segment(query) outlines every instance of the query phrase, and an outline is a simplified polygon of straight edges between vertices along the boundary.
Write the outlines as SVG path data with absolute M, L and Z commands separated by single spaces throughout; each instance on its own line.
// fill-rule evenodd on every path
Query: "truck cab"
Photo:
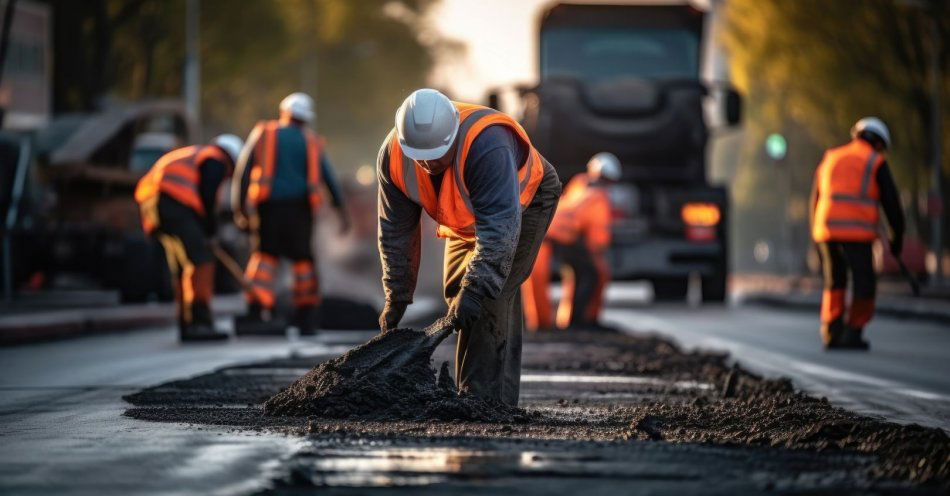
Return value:
M 613 238 L 609 257 L 613 280 L 645 279 L 652 282 L 657 299 L 684 299 L 691 274 L 701 276 L 703 300 L 722 301 L 726 296 L 728 195 L 726 189 L 708 184 L 705 159 L 709 134 L 703 108 L 715 88 L 701 80 L 706 13 L 689 2 L 658 4 L 555 4 L 543 12 L 539 32 L 539 83 L 535 86 L 521 88 L 522 122 L 534 145 L 557 169 L 563 182 L 583 171 L 589 158 L 603 150 L 615 154 L 623 165 L 621 182 L 611 186 Z M 731 90 L 720 92 L 726 105 L 726 122 L 738 122 L 738 96 Z

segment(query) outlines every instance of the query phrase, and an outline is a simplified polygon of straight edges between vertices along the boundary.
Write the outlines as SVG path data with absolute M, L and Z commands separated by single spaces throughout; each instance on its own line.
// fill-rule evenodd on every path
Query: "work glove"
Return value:
M 903 241 L 902 237 L 894 236 L 890 241 L 890 245 L 891 253 L 897 258 L 899 258 L 901 254 L 903 245 Z
M 450 308 L 447 316 L 455 329 L 469 331 L 473 329 L 481 314 L 482 306 L 481 297 L 467 290 L 463 290 L 460 296 L 454 300 Z
M 404 302 L 393 302 L 387 301 L 384 306 L 379 317 L 379 326 L 381 331 L 385 332 L 396 328 L 401 320 L 406 310 L 408 303 Z

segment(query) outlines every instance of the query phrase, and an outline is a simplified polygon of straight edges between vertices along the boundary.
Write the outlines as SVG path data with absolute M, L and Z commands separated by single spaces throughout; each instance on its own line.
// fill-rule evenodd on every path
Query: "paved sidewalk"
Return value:
M 821 299 L 821 282 L 814 278 L 789 278 L 781 276 L 741 274 L 733 276 L 732 287 L 733 300 L 740 304 L 757 304 L 818 312 Z M 899 318 L 926 320 L 950 324 L 950 289 L 923 288 L 921 296 L 917 297 L 911 295 L 905 282 L 898 280 L 884 280 L 879 283 L 876 301 L 876 313 Z
M 174 303 L 156 303 L 128 304 L 88 304 L 72 308 L 52 308 L 45 311 L 29 305 L 17 307 L 4 307 L 4 312 L 0 317 L 0 346 L 12 345 L 108 332 L 149 328 L 174 324 L 175 318 Z M 244 305 L 241 295 L 217 296 L 212 305 L 218 318 L 236 315 L 244 310 Z

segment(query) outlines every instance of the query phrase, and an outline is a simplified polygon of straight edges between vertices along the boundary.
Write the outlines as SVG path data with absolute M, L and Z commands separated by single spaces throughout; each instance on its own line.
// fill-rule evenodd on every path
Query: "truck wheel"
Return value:
M 654 296 L 654 301 L 680 301 L 685 300 L 688 289 L 688 279 L 684 278 L 666 278 L 653 280 Z
M 712 275 L 702 278 L 702 301 L 708 303 L 721 303 L 725 301 L 727 292 L 727 277 L 725 265 L 718 266 L 716 272 Z

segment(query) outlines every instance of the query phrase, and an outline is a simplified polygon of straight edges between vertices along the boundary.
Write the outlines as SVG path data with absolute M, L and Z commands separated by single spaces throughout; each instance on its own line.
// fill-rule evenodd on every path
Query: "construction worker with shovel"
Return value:
M 180 148 L 167 153 L 139 180 L 135 192 L 135 199 L 140 206 L 143 228 L 146 233 L 156 236 L 163 246 L 172 278 L 172 284 L 176 302 L 180 339 L 184 341 L 215 340 L 227 338 L 227 334 L 215 331 L 210 305 L 213 292 L 214 264 L 212 241 L 216 231 L 215 214 L 218 190 L 223 181 L 231 176 L 235 162 L 243 146 L 243 141 L 235 135 L 226 134 L 216 137 L 210 145 L 197 145 Z
M 318 275 L 312 245 L 314 222 L 318 208 L 322 205 L 321 185 L 325 185 L 340 220 L 341 233 L 346 232 L 350 224 L 339 185 L 325 151 L 324 139 L 306 126 L 316 119 L 312 99 L 304 93 L 293 93 L 282 100 L 279 106 L 279 120 L 260 121 L 251 132 L 237 165 L 231 192 L 231 202 L 237 226 L 251 230 L 252 252 L 246 270 L 246 277 L 250 285 L 246 295 L 250 311 L 235 321 L 236 334 L 285 334 L 285 321 L 275 316 L 277 272 L 281 258 L 292 261 L 293 275 L 293 301 L 294 313 L 291 323 L 304 335 L 314 335 L 319 323 L 318 309 L 321 301 Z
M 616 156 L 608 152 L 602 152 L 592 156 L 587 165 L 587 172 L 575 175 L 566 186 L 530 277 L 522 287 L 525 310 L 526 327 L 531 331 L 550 330 L 556 324 L 559 329 L 573 328 L 600 329 L 599 315 L 603 305 L 603 294 L 610 277 L 606 256 L 611 239 L 611 208 L 607 186 L 621 178 L 621 164 Z M 552 257 L 561 261 L 563 290 L 554 322 L 549 293 Z
M 890 230 L 890 248 L 895 257 L 900 257 L 904 232 L 904 220 L 899 194 L 885 159 L 885 152 L 891 145 L 889 130 L 881 120 L 875 117 L 867 117 L 859 120 L 850 131 L 853 139 L 849 144 L 828 150 L 816 170 L 810 204 L 813 240 L 817 243 L 822 263 L 824 286 L 821 307 L 821 338 L 826 349 L 869 349 L 868 343 L 863 337 L 863 330 L 873 316 L 876 287 L 876 278 L 873 265 L 872 244 L 878 235 L 879 205 L 884 211 Z M 850 307 L 845 311 L 846 290 L 849 274 L 853 282 Z
M 396 328 L 413 296 L 420 259 L 420 215 L 423 210 L 439 224 L 437 235 L 446 239 L 443 278 L 444 297 L 449 306 L 447 319 L 458 333 L 455 372 L 458 390 L 510 405 L 517 405 L 519 395 L 522 331 L 520 285 L 529 275 L 557 203 L 561 186 L 554 169 L 532 146 L 524 130 L 512 117 L 483 106 L 453 102 L 436 90 L 422 88 L 409 95 L 396 112 L 395 127 L 380 148 L 377 164 L 379 185 L 378 220 L 378 246 L 383 269 L 382 283 L 386 301 L 379 319 L 383 331 Z

